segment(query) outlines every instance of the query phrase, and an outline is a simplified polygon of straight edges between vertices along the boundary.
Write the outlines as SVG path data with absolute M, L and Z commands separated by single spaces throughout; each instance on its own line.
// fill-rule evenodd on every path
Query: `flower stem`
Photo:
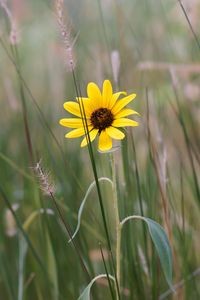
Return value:
M 119 288 L 119 292 L 120 290 L 120 257 L 121 239 L 121 227 L 119 215 L 118 202 L 117 192 L 116 177 L 116 172 L 115 165 L 114 154 L 112 154 L 111 157 L 112 170 L 113 188 L 113 197 L 114 213 L 115 217 L 116 235 L 116 253 L 115 251 L 116 259 L 116 273 L 117 281 Z M 119 296 L 117 293 L 117 300 L 119 300 Z
M 117 229 L 116 244 L 116 268 L 117 278 L 119 286 L 119 290 L 120 288 L 120 256 L 121 240 L 121 226 L 122 225 L 118 224 Z

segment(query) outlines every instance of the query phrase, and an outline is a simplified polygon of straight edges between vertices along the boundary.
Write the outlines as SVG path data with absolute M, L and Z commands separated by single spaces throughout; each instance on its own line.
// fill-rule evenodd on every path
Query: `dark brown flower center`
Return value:
M 105 108 L 100 108 L 96 110 L 92 113 L 92 114 L 90 119 L 92 124 L 93 125 L 95 129 L 99 129 L 100 132 L 106 128 L 112 125 L 113 120 L 114 120 L 112 112 L 109 109 Z

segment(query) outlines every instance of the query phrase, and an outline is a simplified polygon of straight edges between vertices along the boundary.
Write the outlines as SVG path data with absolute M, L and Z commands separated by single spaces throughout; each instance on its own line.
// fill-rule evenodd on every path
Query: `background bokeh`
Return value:
M 137 99 L 130 105 L 142 115 L 136 119 L 141 123 L 138 128 L 128 129 L 126 138 L 115 153 L 121 218 L 131 214 L 142 214 L 159 222 L 167 231 L 173 251 L 173 281 L 178 291 L 174 296 L 168 289 L 155 252 L 147 233 L 140 222 L 128 225 L 122 240 L 122 269 L 123 285 L 122 299 L 199 299 L 200 249 L 199 229 L 200 223 L 200 185 L 199 180 L 200 154 L 200 61 L 200 49 L 198 42 L 200 19 L 200 4 L 198 0 L 183 0 L 182 4 L 187 14 L 187 19 L 178 0 L 65 0 L 64 5 L 64 19 L 70 38 L 75 66 L 76 79 L 84 97 L 87 83 L 94 80 L 100 87 L 104 79 L 110 79 L 115 90 L 123 90 L 137 93 Z M 46 0 L 12 0 L 0 2 L 0 191 L 0 298 L 17 300 L 48 299 L 77 299 L 83 288 L 88 282 L 88 277 L 82 268 L 73 245 L 68 243 L 68 237 L 49 197 L 42 192 L 33 168 L 40 160 L 45 172 L 49 173 L 54 186 L 56 199 L 64 217 L 73 231 L 76 226 L 78 209 L 85 194 L 94 177 L 87 148 L 80 149 L 80 139 L 67 140 L 63 137 L 67 130 L 59 125 L 59 119 L 68 116 L 62 105 L 67 100 L 74 100 L 76 96 L 73 78 L 56 14 L 55 2 Z M 106 262 L 108 259 L 104 230 L 95 188 L 91 193 L 84 211 L 81 228 L 76 238 L 76 244 L 89 270 L 89 279 L 104 271 L 99 247 L 99 241 L 104 249 Z M 106 182 L 101 185 L 111 239 L 115 242 L 111 187 Z M 99 176 L 111 176 L 109 154 L 100 154 L 94 141 L 95 160 Z M 93 299 L 110 299 L 106 281 L 100 281 L 93 289 Z M 17 43 L 13 46 L 9 37 L 14 23 L 17 30 Z M 24 239 L 21 229 L 23 227 L 30 244 Z M 114 69 L 120 64 L 119 73 Z

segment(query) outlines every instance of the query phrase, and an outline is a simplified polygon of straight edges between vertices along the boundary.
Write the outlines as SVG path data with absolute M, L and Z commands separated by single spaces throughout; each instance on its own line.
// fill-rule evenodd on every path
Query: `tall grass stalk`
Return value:
M 114 154 L 115 153 L 111 154 L 112 176 L 113 180 L 113 204 L 115 220 L 115 226 L 116 244 L 116 254 L 115 252 L 116 258 L 116 272 L 117 280 L 119 287 L 119 293 L 121 289 L 120 287 L 121 277 L 120 279 L 121 270 L 120 266 L 121 262 L 121 230 L 119 212 L 118 204 L 117 187 L 116 172 L 115 165 Z M 120 299 L 118 294 L 118 298 L 116 299 Z

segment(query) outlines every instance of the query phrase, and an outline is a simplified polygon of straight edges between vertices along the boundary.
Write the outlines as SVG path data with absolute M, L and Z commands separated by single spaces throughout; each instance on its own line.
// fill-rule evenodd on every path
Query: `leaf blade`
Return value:
M 145 222 L 147 223 L 149 231 L 150 234 L 155 247 L 160 260 L 161 265 L 167 282 L 168 282 L 169 286 L 172 287 L 172 254 L 170 245 L 166 234 L 162 226 L 153 220 L 149 218 L 145 218 Z
M 79 297 L 78 300 L 90 300 L 90 291 L 92 286 L 97 279 L 102 278 L 107 278 L 107 275 L 105 274 L 101 274 L 97 276 L 92 279 L 91 281 L 87 286 Z M 115 278 L 113 276 L 109 275 L 108 275 L 110 279 L 112 279 L 115 283 Z
M 134 215 L 127 217 L 120 222 L 122 228 L 127 221 L 134 219 L 139 219 L 145 221 L 148 227 L 149 231 L 151 237 L 155 247 L 160 260 L 161 266 L 163 270 L 163 272 L 167 282 L 171 289 L 173 289 L 172 282 L 172 254 L 170 244 L 167 236 L 162 226 L 153 220 L 149 218 L 137 215 Z

